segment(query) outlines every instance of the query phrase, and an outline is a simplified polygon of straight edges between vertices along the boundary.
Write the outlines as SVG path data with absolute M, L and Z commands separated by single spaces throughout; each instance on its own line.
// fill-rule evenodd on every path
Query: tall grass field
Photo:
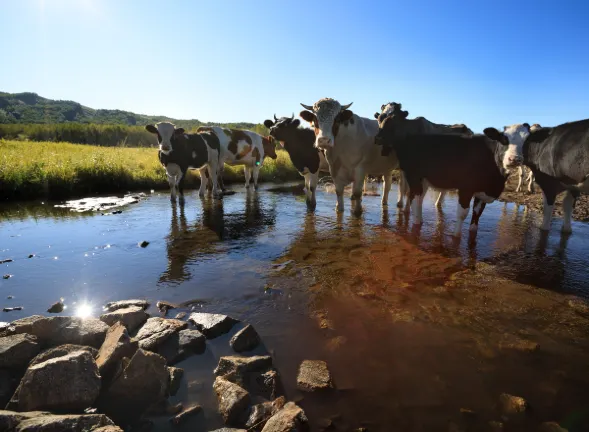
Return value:
M 123 193 L 129 191 L 153 189 L 164 189 L 168 187 L 165 171 L 159 162 L 157 149 L 152 148 L 105 147 L 57 142 L 12 141 L 0 139 L 0 200 L 22 200 L 39 198 L 50 199 L 62 199 L 106 193 Z M 260 173 L 260 181 L 280 182 L 301 179 L 285 150 L 277 150 L 278 158 L 274 160 L 266 158 Z M 232 167 L 226 166 L 224 175 L 225 183 L 244 183 L 243 166 Z M 199 185 L 198 175 L 193 172 L 187 178 L 187 188 Z

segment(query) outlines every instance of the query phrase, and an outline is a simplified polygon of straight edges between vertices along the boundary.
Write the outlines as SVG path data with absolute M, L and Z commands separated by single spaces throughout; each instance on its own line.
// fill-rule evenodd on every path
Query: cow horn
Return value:
M 274 112 L 274 120 L 276 123 L 277 120 L 277 118 Z
M 291 121 L 294 120 L 294 112 L 293 112 L 291 117 Z
M 347 110 L 353 103 L 353 102 L 350 103 L 341 107 L 341 111 Z
M 308 105 L 306 105 L 302 103 L 300 103 L 301 106 L 308 110 L 313 111 L 313 107 Z

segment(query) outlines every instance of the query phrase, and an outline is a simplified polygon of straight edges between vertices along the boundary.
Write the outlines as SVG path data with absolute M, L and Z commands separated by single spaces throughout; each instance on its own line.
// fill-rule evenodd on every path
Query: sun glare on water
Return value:
M 76 307 L 76 309 L 75 316 L 83 318 L 87 318 L 92 316 L 93 309 L 92 305 L 91 305 L 87 303 L 82 303 Z

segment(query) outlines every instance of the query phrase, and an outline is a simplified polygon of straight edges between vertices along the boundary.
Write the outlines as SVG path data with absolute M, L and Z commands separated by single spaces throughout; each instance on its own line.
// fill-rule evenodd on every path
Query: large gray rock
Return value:
M 205 335 L 207 339 L 211 339 L 217 337 L 230 331 L 231 329 L 238 321 L 226 315 L 205 313 L 192 313 L 189 317 L 189 321 L 193 322 L 196 327 Z
M 151 407 L 167 398 L 169 386 L 169 375 L 164 358 L 154 353 L 140 349 L 139 348 L 130 361 L 123 360 L 120 373 L 116 375 L 108 389 L 102 393 L 98 403 L 100 410 L 108 415 L 118 424 L 127 424 L 137 419 Z
M 14 393 L 16 388 L 17 388 L 20 377 L 15 375 L 12 371 L 4 369 L 0 369 L 0 407 L 5 407 Z
M 29 363 L 29 367 L 33 366 L 51 359 L 57 357 L 61 357 L 74 352 L 81 351 L 86 351 L 91 354 L 94 359 L 98 353 L 98 350 L 92 347 L 72 344 L 66 344 L 44 350 L 39 354 Z
M 248 419 L 244 425 L 249 429 L 255 426 L 257 431 L 258 430 L 263 427 L 266 422 L 275 414 L 284 407 L 286 403 L 286 399 L 282 396 L 271 402 L 265 402 L 252 406 L 250 412 Z
M 230 356 L 220 358 L 219 363 L 214 372 L 216 376 L 221 376 L 226 379 L 241 386 L 253 395 L 260 396 L 268 400 L 273 400 L 282 393 L 282 388 L 279 374 L 272 366 L 272 358 L 269 356 L 254 356 L 250 357 Z
M 197 330 L 186 329 L 173 334 L 158 348 L 157 352 L 165 358 L 170 365 L 181 361 L 194 354 L 200 354 L 204 352 L 206 348 L 206 339 L 204 335 Z
M 229 374 L 234 374 L 241 375 L 247 372 L 266 371 L 272 367 L 272 358 L 269 356 L 253 356 L 249 357 L 235 356 L 225 356 L 220 358 L 218 365 L 214 372 L 215 376 L 223 376 Z
M 111 312 L 120 309 L 131 307 L 139 307 L 145 310 L 149 308 L 150 304 L 147 300 L 135 299 L 125 300 L 120 301 L 110 302 L 105 305 L 105 310 Z
M 260 343 L 260 338 L 254 327 L 248 324 L 248 325 L 239 331 L 232 337 L 230 341 L 230 345 L 236 352 L 240 352 L 249 351 L 257 347 Z
M 0 338 L 0 368 L 10 368 L 25 369 L 31 359 L 37 355 L 40 349 L 40 346 L 36 337 L 28 334 L 17 334 Z
M 297 377 L 297 386 L 299 390 L 306 391 L 313 391 L 327 389 L 333 387 L 332 382 L 331 375 L 328 369 L 326 362 L 317 360 L 304 360 L 300 365 Z
M 86 351 L 77 351 L 64 356 L 51 359 L 28 368 L 20 384 L 17 395 L 19 411 L 47 410 L 68 411 L 66 410 L 80 411 L 92 405 L 100 393 L 101 381 L 97 366 L 91 354 Z
M 298 406 L 292 402 L 290 402 L 285 405 L 283 409 L 279 411 L 269 419 L 262 430 L 262 432 L 303 432 L 309 430 L 308 420 L 303 410 Z
M 143 308 L 136 306 L 130 306 L 130 307 L 118 309 L 112 312 L 109 312 L 100 316 L 100 320 L 112 327 L 116 323 L 122 323 L 127 328 L 130 333 L 146 322 L 149 316 L 144 310 Z
M 39 315 L 34 315 L 32 316 L 13 321 L 7 328 L 3 329 L 2 335 L 9 334 L 14 334 L 31 333 L 32 327 L 35 322 L 48 319 L 46 317 Z
M 86 415 L 44 415 L 24 420 L 16 427 L 15 432 L 59 432 L 63 431 L 74 432 L 83 432 L 96 431 L 97 428 L 105 426 L 114 426 L 113 422 L 106 416 L 102 414 L 90 414 Z
M 25 420 L 30 419 L 37 417 L 51 415 L 51 413 L 38 411 L 34 412 L 19 412 L 4 410 L 0 410 L 0 431 L 14 431 L 18 425 L 20 423 Z
M 38 317 L 34 316 L 24 320 L 19 320 L 12 323 L 8 330 L 12 333 L 20 334 L 24 333 L 28 333 L 36 336 L 41 344 L 47 346 L 55 346 L 67 344 L 75 344 L 91 346 L 95 348 L 99 348 L 103 341 L 109 326 L 99 320 L 94 318 L 64 317 L 66 316 L 48 317 Z
M 225 423 L 229 425 L 239 425 L 246 421 L 247 412 L 251 399 L 249 393 L 244 389 L 238 385 L 231 382 L 221 377 L 216 377 L 213 388 L 217 396 L 219 407 L 219 412 L 223 418 Z
M 179 332 L 187 327 L 187 323 L 179 320 L 171 319 L 167 319 L 157 317 L 149 318 L 137 334 L 135 338 L 136 338 L 141 349 L 153 351 L 175 333 Z
M 105 340 L 100 349 L 96 358 L 96 362 L 103 379 L 109 381 L 112 377 L 118 365 L 123 358 L 132 358 L 138 348 L 137 342 L 129 337 L 127 330 L 122 323 L 116 322 L 108 331 Z

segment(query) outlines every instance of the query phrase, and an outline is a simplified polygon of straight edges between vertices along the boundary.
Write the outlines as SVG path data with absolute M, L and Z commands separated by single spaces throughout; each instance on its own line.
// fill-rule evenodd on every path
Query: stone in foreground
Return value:
M 51 359 L 64 356 L 78 351 L 86 351 L 91 354 L 92 357 L 95 358 L 99 351 L 94 348 L 87 346 L 71 344 L 66 344 L 51 348 L 43 351 L 39 354 L 29 363 L 29 367 L 33 366 Z
M 237 384 L 256 396 L 260 396 L 268 400 L 274 400 L 282 391 L 279 374 L 276 370 L 272 368 L 272 358 L 269 356 L 254 356 L 250 357 L 230 356 L 220 358 L 218 366 L 214 371 L 215 375 L 220 376 L 232 382 Z
M 171 319 L 167 319 L 156 317 L 148 319 L 144 325 L 135 336 L 141 349 L 153 351 L 175 333 L 179 332 L 187 327 L 187 323 L 179 320 Z
M 524 398 L 511 395 L 504 393 L 500 395 L 499 402 L 499 406 L 501 413 L 508 415 L 516 414 L 525 412 L 528 408 L 528 404 Z
M 244 429 L 226 428 L 220 428 L 210 432 L 249 432 L 245 429 Z
M 541 424 L 539 428 L 539 432 L 568 432 L 568 430 L 564 428 L 561 427 L 558 423 L 554 422 L 545 422 Z
M 271 417 L 284 407 L 286 403 L 286 400 L 283 395 L 272 402 L 265 402 L 252 406 L 250 412 L 249 417 L 245 424 L 248 429 L 255 427 L 261 428 Z
M 327 363 L 319 360 L 304 360 L 300 365 L 297 378 L 297 389 L 304 391 L 313 391 L 327 389 L 333 387 L 332 382 L 331 375 L 327 367 Z
M 231 338 L 230 342 L 230 346 L 237 352 L 241 352 L 253 350 L 255 348 L 260 344 L 260 338 L 254 327 L 248 324 L 248 325 L 238 332 Z
M 191 417 L 196 415 L 202 411 L 202 407 L 199 405 L 194 405 L 181 412 L 172 418 L 170 420 L 171 423 L 175 425 L 179 425 L 179 424 L 183 423 Z
M 106 416 L 102 414 L 90 414 L 86 415 L 52 415 L 36 417 L 22 421 L 15 430 L 17 432 L 55 432 L 59 431 L 78 432 L 96 431 L 100 427 L 107 426 L 114 427 L 113 422 Z
M 219 412 L 222 416 L 226 424 L 231 425 L 237 425 L 246 420 L 247 410 L 250 403 L 250 396 L 248 392 L 240 386 L 229 381 L 221 377 L 216 377 L 213 388 L 217 396 L 219 407 Z
M 100 320 L 112 327 L 117 322 L 121 323 L 127 328 L 130 333 L 146 322 L 149 316 L 142 307 L 136 306 L 128 306 L 130 307 L 118 309 L 112 312 L 107 313 L 100 316 Z
M 147 300 L 135 299 L 125 300 L 120 301 L 110 302 L 105 305 L 105 310 L 112 312 L 116 310 L 136 306 L 134 307 L 139 307 L 145 310 L 149 308 L 150 304 Z
M 262 430 L 262 432 L 304 432 L 309 430 L 308 420 L 303 410 L 298 406 L 292 402 L 288 402 L 283 408 L 270 418 Z
M 212 339 L 217 337 L 230 331 L 231 329 L 238 321 L 226 315 L 205 313 L 192 313 L 189 317 L 189 321 L 193 322 L 199 331 L 200 331 L 205 335 L 207 339 Z
M 17 335 L 8 336 L 0 338 L 0 368 L 13 368 L 22 369 L 26 368 L 30 360 L 37 355 L 40 349 L 40 346 L 36 337 L 28 334 L 15 334 Z
M 206 339 L 204 335 L 197 330 L 186 329 L 172 335 L 158 348 L 157 352 L 165 358 L 170 365 L 178 362 L 194 354 L 200 354 L 204 352 L 206 348 Z
M 101 386 L 101 380 L 97 366 L 91 354 L 86 351 L 79 351 L 60 357 L 54 358 L 30 367 L 22 379 L 17 395 L 19 411 L 49 410 L 64 411 L 80 411 L 92 405 L 98 396 Z
M 37 417 L 44 416 L 48 416 L 52 413 L 39 411 L 31 412 L 18 412 L 6 410 L 0 410 L 0 431 L 11 431 L 15 430 L 19 423 L 25 420 Z
M 123 358 L 132 358 L 137 350 L 137 342 L 131 339 L 128 334 L 127 330 L 121 322 L 116 322 L 108 331 L 105 340 L 100 349 L 96 358 L 96 362 L 103 378 L 111 379 L 117 366 Z

